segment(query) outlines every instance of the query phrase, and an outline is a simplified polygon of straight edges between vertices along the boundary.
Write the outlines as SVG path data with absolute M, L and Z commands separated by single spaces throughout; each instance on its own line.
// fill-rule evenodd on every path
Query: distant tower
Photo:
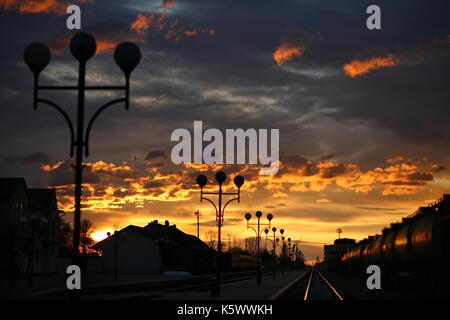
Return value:
M 335 231 L 338 233 L 338 239 L 340 239 L 340 234 L 342 233 L 342 229 L 340 228 Z
M 197 211 L 194 212 L 196 213 L 194 213 L 197 218 L 197 236 L 199 239 L 199 219 L 200 213 L 198 209 Z

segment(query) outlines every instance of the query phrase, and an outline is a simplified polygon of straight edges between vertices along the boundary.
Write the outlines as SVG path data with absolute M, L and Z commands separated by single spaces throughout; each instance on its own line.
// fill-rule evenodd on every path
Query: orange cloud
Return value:
M 144 15 L 140 14 L 138 14 L 136 21 L 132 22 L 129 29 L 134 30 L 140 34 L 145 34 L 149 28 L 152 20 L 153 20 L 154 16 L 154 15 L 148 16 L 150 17 L 145 17 Z
M 246 178 L 242 190 L 251 193 L 269 190 L 274 198 L 286 198 L 297 192 L 317 192 L 322 194 L 329 188 L 339 188 L 350 192 L 366 194 L 371 191 L 379 190 L 383 196 L 412 194 L 424 189 L 434 178 L 434 174 L 446 169 L 435 171 L 437 165 L 422 161 L 414 161 L 399 157 L 395 160 L 390 159 L 386 166 L 363 171 L 357 164 L 328 161 L 310 161 L 298 154 L 281 158 L 279 174 L 272 176 L 260 176 L 258 165 L 223 165 L 189 164 L 177 166 L 168 161 L 161 161 L 155 171 L 151 161 L 116 164 L 99 161 L 92 163 L 85 163 L 82 207 L 89 211 L 101 209 L 142 208 L 146 202 L 155 201 L 173 202 L 190 200 L 199 189 L 194 178 L 201 172 L 211 179 L 205 187 L 205 191 L 213 191 L 216 187 L 213 175 L 219 170 L 224 170 L 229 177 L 223 185 L 225 191 L 234 188 L 232 178 L 239 174 Z M 68 211 L 73 210 L 73 177 L 74 173 L 69 160 L 52 165 L 41 165 L 49 184 L 57 188 L 61 209 Z M 148 155 L 153 159 L 166 158 L 162 149 L 152 149 Z M 320 198 L 315 202 L 319 204 L 331 203 L 327 198 Z
M 291 60 L 296 56 L 300 57 L 301 56 L 302 56 L 305 51 L 305 47 L 301 46 L 293 47 L 291 47 L 287 44 L 282 44 L 281 46 L 277 48 L 275 52 L 272 55 L 273 58 L 277 63 L 280 66 L 286 62 Z
M 117 45 L 123 41 L 129 41 L 142 43 L 146 43 L 147 38 L 146 37 L 148 30 L 153 30 L 157 32 L 165 32 L 164 37 L 165 39 L 177 42 L 181 41 L 184 37 L 188 37 L 203 34 L 214 35 L 214 30 L 205 28 L 204 29 L 198 28 L 191 30 L 187 30 L 181 27 L 178 27 L 179 24 L 177 19 L 171 23 L 165 15 L 158 16 L 154 14 L 147 16 L 138 13 L 136 20 L 131 23 L 127 28 L 120 29 L 116 32 L 112 33 L 101 33 L 97 38 L 97 55 L 109 51 L 114 50 Z M 46 42 L 53 54 L 63 54 L 68 48 L 70 40 L 72 36 L 69 36 L 50 38 Z M 157 55 L 164 56 L 166 52 L 161 52 Z M 137 32 L 131 34 L 129 30 Z M 88 2 L 92 0 L 84 0 Z
M 384 56 L 367 58 L 368 59 L 356 59 L 347 64 L 343 66 L 344 73 L 348 76 L 355 78 L 355 77 L 370 73 L 372 71 L 377 69 L 396 66 L 403 65 L 407 65 L 412 66 L 423 62 L 423 55 L 431 50 L 431 46 L 427 46 L 425 47 L 412 49 L 413 53 L 390 53 Z
M 170 8 L 170 7 L 174 5 L 175 1 L 176 0 L 163 0 L 161 6 L 161 8 L 165 11 Z
M 142 14 L 138 14 L 136 20 L 130 24 L 130 29 L 135 31 L 144 36 L 150 28 L 154 30 L 161 31 L 165 28 L 169 23 L 165 15 L 161 15 L 158 17 L 154 14 L 147 16 Z M 178 21 L 176 21 L 169 27 L 174 27 Z
M 375 57 L 363 60 L 354 60 L 348 64 L 344 65 L 343 68 L 345 74 L 353 78 L 361 75 L 366 74 L 373 70 L 385 67 L 391 67 L 397 64 L 393 54 L 389 54 L 383 57 Z
M 136 20 L 130 24 L 130 30 L 133 30 L 144 37 L 150 29 L 159 32 L 165 32 L 164 37 L 167 40 L 172 40 L 177 43 L 182 40 L 183 40 L 184 36 L 188 37 L 203 34 L 208 34 L 212 36 L 214 35 L 214 30 L 205 28 L 205 29 L 196 28 L 192 30 L 187 30 L 179 26 L 178 20 L 171 22 L 169 20 L 164 14 L 157 16 L 153 14 L 146 16 L 142 14 L 138 14 Z
M 193 30 L 187 30 L 183 32 L 184 35 L 189 36 L 195 36 L 199 34 L 207 34 L 214 35 L 214 30 L 210 29 L 201 29 L 197 28 Z
M 424 56 L 431 53 L 435 48 L 437 46 L 450 43 L 450 36 L 436 40 L 431 43 L 407 48 L 404 48 L 397 52 L 387 54 L 383 56 L 376 56 L 364 59 L 355 59 L 349 63 L 344 65 L 343 68 L 345 74 L 353 78 L 367 74 L 374 70 L 389 67 L 404 65 L 413 66 L 422 63 L 424 60 Z
M 291 29 L 282 37 L 281 41 L 281 45 L 271 55 L 272 57 L 277 63 L 280 66 L 286 62 L 291 60 L 295 57 L 299 57 L 303 55 L 307 47 L 308 47 L 314 42 L 318 42 L 323 41 L 323 36 L 319 33 L 312 33 L 306 32 L 299 30 Z
M 5 11 L 15 10 L 22 14 L 25 13 L 40 13 L 53 14 L 61 16 L 66 14 L 66 9 L 71 3 L 57 0 L 0 0 L 0 8 Z M 90 3 L 95 0 L 79 0 L 79 2 L 84 3 Z
M 69 5 L 68 3 L 61 2 L 57 0 L 26 0 L 22 1 L 14 0 L 0 0 L 0 7 L 4 10 L 14 10 L 20 13 L 42 13 L 51 14 L 62 15 L 66 14 L 66 10 Z

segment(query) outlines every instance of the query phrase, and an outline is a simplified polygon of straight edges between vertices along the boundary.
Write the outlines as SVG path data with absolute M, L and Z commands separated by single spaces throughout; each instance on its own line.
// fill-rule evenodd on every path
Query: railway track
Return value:
M 159 281 L 117 284 L 100 286 L 94 286 L 83 288 L 80 292 L 80 296 L 84 299 L 120 299 L 122 298 L 127 299 L 131 297 L 159 297 L 166 293 L 188 291 L 201 291 L 210 290 L 214 275 L 204 275 L 178 279 L 166 279 Z M 224 284 L 250 279 L 255 276 L 255 271 L 245 271 L 243 272 L 223 273 L 221 283 Z M 37 296 L 43 299 L 64 298 L 69 296 L 69 290 L 60 288 L 41 293 Z
M 160 286 L 148 286 L 144 285 L 139 287 L 132 286 L 127 290 L 123 290 L 123 292 L 102 292 L 91 294 L 89 298 L 98 298 L 106 300 L 158 300 L 163 299 L 169 295 L 176 293 L 188 291 L 198 292 L 210 290 L 213 282 L 213 278 L 209 276 L 204 277 L 199 277 L 196 279 L 183 279 L 170 281 L 173 283 Z M 242 281 L 254 278 L 254 271 L 249 272 L 241 272 L 225 274 L 221 280 L 222 285 L 235 282 Z
M 310 272 L 309 278 L 306 290 L 303 299 L 306 300 L 343 300 L 342 296 L 336 290 L 325 277 L 321 274 L 319 270 L 312 268 Z

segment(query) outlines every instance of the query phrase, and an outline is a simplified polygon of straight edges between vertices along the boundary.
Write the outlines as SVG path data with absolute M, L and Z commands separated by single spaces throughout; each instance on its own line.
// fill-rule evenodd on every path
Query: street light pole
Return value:
M 216 221 L 218 228 L 217 265 L 216 281 L 213 289 L 211 292 L 212 296 L 220 296 L 221 267 L 221 228 L 223 224 L 224 211 L 228 204 L 236 200 L 240 203 L 240 189 L 244 182 L 244 178 L 239 175 L 234 178 L 234 185 L 238 188 L 238 192 L 222 192 L 222 185 L 226 179 L 226 175 L 223 171 L 216 172 L 215 178 L 219 185 L 219 192 L 204 192 L 203 189 L 207 182 L 207 177 L 204 175 L 199 175 L 196 180 L 201 190 L 201 196 L 200 201 L 206 200 L 212 204 L 215 209 L 216 213 Z M 218 195 L 218 206 L 216 206 L 214 202 L 208 198 L 204 197 L 205 193 L 207 195 Z M 222 208 L 222 196 L 224 195 L 238 196 L 227 201 Z
M 129 109 L 129 79 L 131 73 L 139 63 L 141 59 L 141 54 L 139 48 L 134 44 L 130 42 L 124 42 L 118 45 L 115 50 L 114 57 L 115 61 L 118 65 L 125 75 L 125 86 L 85 86 L 86 63 L 95 53 L 97 48 L 95 39 L 90 35 L 86 33 L 78 33 L 72 39 L 70 43 L 70 49 L 72 54 L 79 62 L 78 86 L 40 86 L 38 82 L 40 74 L 50 62 L 51 56 L 49 49 L 45 45 L 38 43 L 32 43 L 24 50 L 24 61 L 33 73 L 34 78 L 33 107 L 36 111 L 38 103 L 45 104 L 54 108 L 64 117 L 69 127 L 71 135 L 70 156 L 73 157 L 74 153 L 74 148 L 76 149 L 75 180 L 75 201 L 74 224 L 73 249 L 72 264 L 79 265 L 80 222 L 81 214 L 81 195 L 82 187 L 83 151 L 85 151 L 85 157 L 89 156 L 89 134 L 93 123 L 100 113 L 112 105 L 119 103 L 124 102 L 127 110 Z M 85 134 L 84 129 L 84 117 L 85 95 L 85 90 L 118 90 L 125 91 L 125 97 L 113 100 L 107 103 L 97 110 L 90 120 Z M 39 98 L 38 94 L 40 90 L 73 90 L 78 91 L 76 138 L 72 121 L 66 112 L 59 106 L 55 103 L 49 100 Z
M 197 219 L 197 238 L 199 238 L 200 240 L 199 233 L 199 219 L 200 213 L 198 209 L 194 214 L 196 215 Z
M 251 214 L 249 213 L 245 214 L 245 218 L 247 221 L 247 229 L 251 229 L 256 232 L 257 240 L 257 283 L 260 285 L 262 281 L 261 270 L 260 245 L 260 240 L 261 236 L 260 225 L 261 227 L 260 219 L 262 215 L 262 211 L 257 211 L 256 214 L 257 219 L 257 223 L 253 224 L 249 223 L 249 221 L 251 218 Z M 267 218 L 269 222 L 268 224 L 263 224 L 261 225 L 265 226 L 262 231 L 270 229 L 270 224 L 273 217 L 273 215 L 269 213 L 267 216 Z M 257 230 L 252 227 L 253 226 L 257 226 Z
M 287 259 L 288 265 L 288 271 L 290 275 L 291 269 L 291 238 L 288 238 L 288 261 Z
M 82 177 L 82 171 L 83 167 L 82 163 L 83 159 L 83 150 L 84 118 L 85 79 L 86 61 L 80 59 L 79 66 L 78 97 L 77 118 L 77 126 L 76 149 L 75 179 L 75 209 L 74 218 L 73 257 L 72 264 L 79 265 L 79 249 L 80 236 L 79 238 L 80 231 L 81 209 L 81 199 Z
M 273 279 L 277 278 L 276 277 L 276 265 L 275 261 L 276 249 L 277 243 L 279 240 L 280 239 L 276 238 L 276 234 L 277 228 L 275 227 L 272 228 L 273 236 L 273 241 L 272 239 L 268 239 L 272 241 L 273 247 L 272 253 L 273 267 Z M 281 234 L 284 233 L 284 229 L 281 229 L 280 232 Z M 267 231 L 266 234 L 268 233 Z M 268 232 L 268 229 L 267 230 Z

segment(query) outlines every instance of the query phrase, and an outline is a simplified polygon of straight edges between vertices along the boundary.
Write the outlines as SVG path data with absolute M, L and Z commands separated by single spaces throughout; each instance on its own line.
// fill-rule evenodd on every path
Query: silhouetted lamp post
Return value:
M 284 229 L 280 229 L 281 238 L 282 242 L 282 248 L 281 257 L 284 259 L 280 259 L 281 265 L 282 274 L 284 277 L 284 262 L 286 255 L 286 250 L 285 239 L 286 239 L 284 235 L 285 230 Z M 278 244 L 279 238 L 276 239 L 277 244 Z
M 197 238 L 199 238 L 200 240 L 199 233 L 199 220 L 200 214 L 199 210 L 196 210 L 194 213 L 197 219 Z
M 291 238 L 286 239 L 288 240 L 288 261 L 287 259 L 288 265 L 288 270 L 290 274 L 291 268 L 291 244 L 292 246 L 291 242 Z
M 245 214 L 245 218 L 247 221 L 247 229 L 251 229 L 256 232 L 257 238 L 257 283 L 260 284 L 262 280 L 261 272 L 260 245 L 260 241 L 261 235 L 263 230 L 269 230 L 271 221 L 273 219 L 273 215 L 269 213 L 267 216 L 269 223 L 265 224 L 260 224 L 260 219 L 262 215 L 262 211 L 257 211 L 255 215 L 256 215 L 257 219 L 257 223 L 250 223 L 251 215 L 250 213 Z M 261 232 L 260 230 L 260 226 L 265 226 Z M 257 229 L 256 229 L 251 226 L 257 226 Z
M 276 234 L 277 228 L 275 227 L 272 228 L 273 236 L 273 240 L 269 239 L 272 241 L 273 247 L 272 255 L 273 261 L 273 277 L 275 280 L 276 276 L 276 266 L 275 262 L 276 248 L 279 238 L 276 238 Z M 280 233 L 282 234 L 284 233 L 284 229 L 280 229 Z
M 226 179 L 226 173 L 220 171 L 216 173 L 215 178 L 219 185 L 219 192 L 204 192 L 203 189 L 207 182 L 207 177 L 204 175 L 199 175 L 196 180 L 201 190 L 201 202 L 205 200 L 211 203 L 215 209 L 216 213 L 216 221 L 218 228 L 218 235 L 217 258 L 217 273 L 215 285 L 211 293 L 214 296 L 220 296 L 220 289 L 221 255 L 221 228 L 223 224 L 224 211 L 228 204 L 236 200 L 240 203 L 240 189 L 244 182 L 244 178 L 239 175 L 234 178 L 234 183 L 238 190 L 237 192 L 222 192 L 222 186 Z M 222 205 L 222 195 L 238 196 L 227 201 L 223 207 Z M 202 195 L 218 195 L 218 205 L 208 198 L 207 198 Z
M 102 111 L 115 104 L 123 102 L 127 111 L 129 108 L 129 81 L 131 73 L 139 63 L 141 59 L 141 54 L 139 48 L 134 44 L 130 42 L 124 42 L 118 45 L 115 50 L 114 57 L 115 61 L 124 73 L 125 77 L 125 84 L 120 86 L 85 86 L 86 63 L 96 52 L 96 41 L 92 36 L 86 33 L 78 33 L 72 39 L 70 43 L 70 50 L 73 56 L 79 61 L 78 86 L 45 86 L 39 85 L 39 75 L 50 62 L 51 56 L 49 49 L 44 45 L 40 43 L 32 43 L 24 50 L 24 61 L 33 73 L 34 77 L 33 106 L 36 110 L 38 103 L 45 104 L 54 108 L 64 117 L 69 127 L 71 135 L 70 152 L 70 156 L 74 157 L 74 149 L 76 149 L 75 180 L 75 204 L 74 225 L 73 250 L 72 264 L 79 265 L 80 220 L 81 210 L 81 198 L 83 149 L 85 152 L 85 157 L 89 156 L 89 134 L 92 126 L 95 120 Z M 124 91 L 125 96 L 111 101 L 105 104 L 96 111 L 88 123 L 86 131 L 84 133 L 84 120 L 85 90 L 115 90 Z M 76 132 L 68 114 L 59 106 L 50 100 L 39 98 L 39 92 L 45 90 L 51 90 L 78 91 L 78 97 Z
M 267 251 L 267 241 L 269 230 L 270 232 L 269 228 L 265 228 L 267 229 L 264 229 L 264 232 L 266 235 L 265 247 L 264 250 Z

